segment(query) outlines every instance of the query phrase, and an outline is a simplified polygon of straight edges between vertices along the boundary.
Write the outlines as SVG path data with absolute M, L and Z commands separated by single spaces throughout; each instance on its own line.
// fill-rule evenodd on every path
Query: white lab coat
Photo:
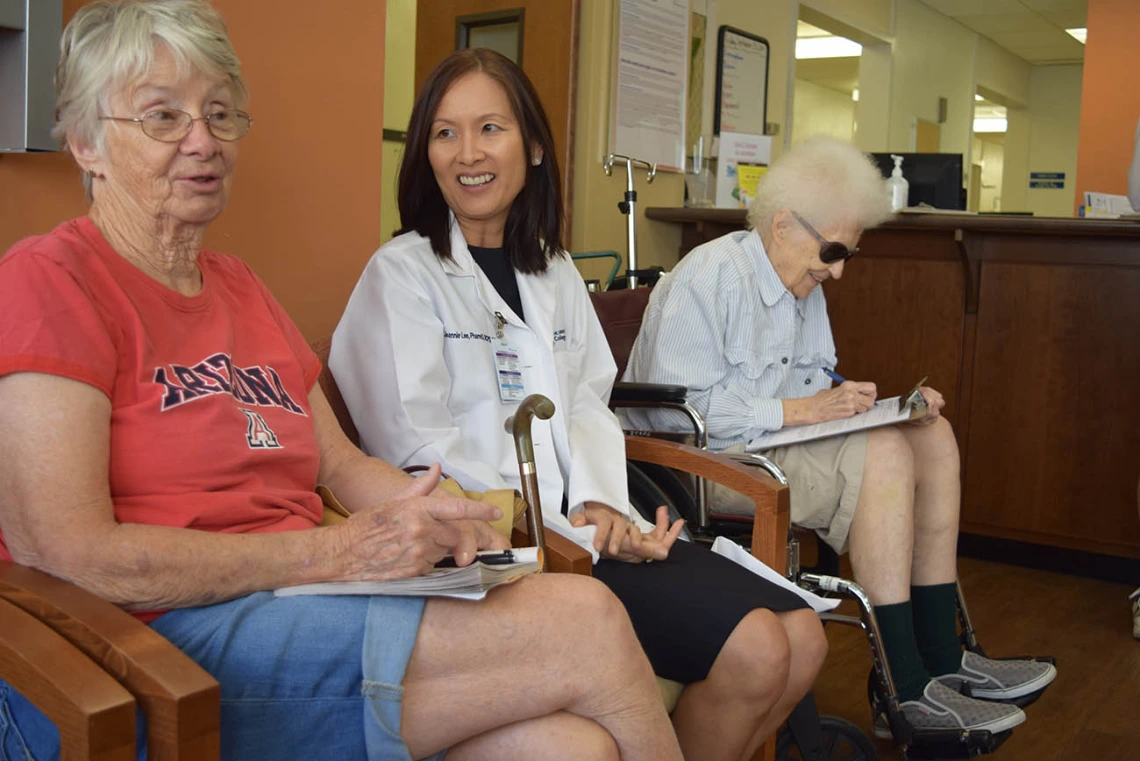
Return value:
M 520 477 L 513 439 L 504 426 L 519 404 L 501 402 L 490 338 L 496 336 L 496 311 L 505 318 L 504 336 L 519 353 L 526 394 L 541 393 L 553 400 L 557 410 L 551 421 L 534 420 L 532 428 L 544 524 L 592 552 L 593 526 L 575 529 L 560 511 L 564 491 L 573 515 L 587 501 L 598 501 L 637 517 L 628 505 L 624 442 L 620 426 L 606 404 L 617 370 L 581 277 L 569 258 L 556 257 L 543 275 L 516 274 L 526 323 L 509 308 L 471 256 L 458 225 L 451 220 L 452 261 L 440 261 L 425 238 L 416 233 L 403 234 L 379 249 L 366 266 L 333 336 L 329 365 L 368 453 L 401 467 L 441 463 L 444 471 L 467 489 L 520 488 Z M 637 519 L 643 530 L 652 525 Z

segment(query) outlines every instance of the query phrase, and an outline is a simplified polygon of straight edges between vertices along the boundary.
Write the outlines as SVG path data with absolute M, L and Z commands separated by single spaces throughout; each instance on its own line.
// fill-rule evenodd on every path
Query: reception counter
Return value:
M 842 375 L 877 382 L 882 396 L 901 394 L 923 376 L 947 398 L 946 416 L 955 425 L 964 468 L 962 529 L 972 534 L 1140 560 L 1140 520 L 1137 515 L 1137 484 L 1140 473 L 1140 224 L 1110 220 L 1044 219 L 1011 216 L 907 215 L 864 234 L 858 256 L 847 264 L 842 279 L 824 284 Z M 682 251 L 746 225 L 743 210 L 648 208 L 648 219 L 682 225 Z

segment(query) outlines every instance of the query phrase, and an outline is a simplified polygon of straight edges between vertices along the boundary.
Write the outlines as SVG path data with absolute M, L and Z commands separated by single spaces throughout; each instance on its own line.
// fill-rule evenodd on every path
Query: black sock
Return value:
M 881 633 L 885 650 L 900 701 L 914 700 L 920 697 L 931 677 L 925 666 L 917 645 L 915 635 L 913 609 L 910 601 L 887 605 L 875 606 L 874 610 Z
M 957 672 L 961 664 L 962 650 L 957 633 L 956 583 L 911 587 L 916 641 L 923 661 L 930 674 L 938 676 Z

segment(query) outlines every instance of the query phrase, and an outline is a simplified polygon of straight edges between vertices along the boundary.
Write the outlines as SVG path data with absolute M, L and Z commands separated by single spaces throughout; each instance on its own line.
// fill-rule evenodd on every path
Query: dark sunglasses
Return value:
M 858 247 L 850 249 L 843 243 L 835 241 L 830 241 L 822 237 L 818 231 L 796 212 L 792 212 L 795 218 L 820 244 L 819 258 L 823 263 L 828 264 L 848 260 L 860 251 Z

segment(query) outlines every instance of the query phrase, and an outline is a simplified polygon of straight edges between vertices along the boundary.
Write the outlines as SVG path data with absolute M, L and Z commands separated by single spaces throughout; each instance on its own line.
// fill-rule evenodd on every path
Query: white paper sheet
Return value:
M 821 597 L 792 583 L 782 575 L 760 561 L 750 554 L 739 545 L 726 537 L 720 536 L 713 542 L 712 551 L 729 559 L 767 580 L 796 594 L 806 601 L 816 613 L 820 613 L 830 611 L 837 607 L 841 601 L 837 599 L 830 599 Z

